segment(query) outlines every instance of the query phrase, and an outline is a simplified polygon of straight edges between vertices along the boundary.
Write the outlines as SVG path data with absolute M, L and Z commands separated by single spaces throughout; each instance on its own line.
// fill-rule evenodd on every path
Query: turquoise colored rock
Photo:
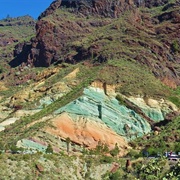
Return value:
M 164 120 L 165 117 L 167 113 L 174 111 L 176 111 L 179 109 L 176 109 L 175 105 L 174 105 L 171 103 L 162 99 L 163 100 L 159 100 L 151 99 L 150 98 L 145 101 L 142 97 L 128 97 L 130 98 L 125 97 L 134 104 L 138 106 L 145 114 L 147 116 L 151 119 L 157 122 Z
M 40 102 L 40 106 L 37 108 L 43 109 L 44 107 L 45 106 L 46 106 L 54 102 L 54 101 L 51 97 L 47 96 L 45 97 L 41 99 L 40 98 L 39 104 Z
M 164 120 L 164 116 L 161 110 L 160 109 L 156 109 L 150 108 L 152 109 L 148 108 L 150 109 L 142 109 L 143 112 L 149 117 L 156 122 L 158 122 Z
M 18 146 L 21 147 L 28 149 L 30 149 L 32 151 L 33 150 L 43 152 L 45 152 L 47 147 L 44 145 L 42 145 L 33 141 L 26 139 L 22 139 L 19 143 L 18 141 Z
M 63 112 L 67 112 L 69 115 L 73 117 L 73 114 L 80 115 L 91 118 L 92 117 L 102 121 L 104 123 L 110 128 L 114 131 L 120 135 L 121 135 L 128 139 L 131 139 L 138 136 L 142 136 L 142 135 L 150 132 L 151 128 L 148 122 L 136 113 L 133 110 L 129 109 L 123 105 L 120 105 L 118 101 L 113 97 L 109 97 L 104 94 L 103 90 L 91 87 L 89 88 L 84 89 L 84 94 L 80 97 L 74 101 L 59 109 L 54 112 L 55 115 Z
M 3 131 L 5 129 L 4 126 L 0 126 L 0 131 Z

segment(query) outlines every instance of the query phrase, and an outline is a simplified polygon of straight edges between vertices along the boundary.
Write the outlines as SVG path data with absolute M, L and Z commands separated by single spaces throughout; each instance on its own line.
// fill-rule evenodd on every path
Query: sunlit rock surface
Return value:
M 146 100 L 140 97 L 129 97 L 128 100 L 132 102 L 138 106 L 148 117 L 157 122 L 164 120 L 166 114 L 173 111 L 178 111 L 178 108 L 172 103 L 168 101 L 166 101 L 162 99 L 158 101 L 150 98 L 146 99 Z
M 84 94 L 80 97 L 74 101 L 54 112 L 56 114 L 61 114 L 62 112 L 66 112 L 70 115 L 75 122 L 77 120 L 72 116 L 77 115 L 82 116 L 85 118 L 92 118 L 98 120 L 96 121 L 101 121 L 118 134 L 125 137 L 125 138 L 130 139 L 137 136 L 141 136 L 151 131 L 151 128 L 148 122 L 139 115 L 133 111 L 134 110 L 129 109 L 123 105 L 120 105 L 118 101 L 113 97 L 109 97 L 105 95 L 103 90 L 101 89 L 95 88 L 89 87 L 91 88 L 84 89 Z
M 90 148 L 95 148 L 98 144 L 100 142 L 107 144 L 110 149 L 114 148 L 115 144 L 117 143 L 119 147 L 122 151 L 122 156 L 123 154 L 123 150 L 128 148 L 128 145 L 125 139 L 121 136 L 120 136 L 111 129 L 106 126 L 102 121 L 99 121 L 93 118 L 76 115 L 70 116 L 66 113 L 62 113 L 62 114 L 53 119 L 52 122 L 53 127 L 47 127 L 45 131 L 57 137 L 57 136 L 62 138 L 63 139 L 70 138 L 71 141 L 82 146 L 84 146 Z

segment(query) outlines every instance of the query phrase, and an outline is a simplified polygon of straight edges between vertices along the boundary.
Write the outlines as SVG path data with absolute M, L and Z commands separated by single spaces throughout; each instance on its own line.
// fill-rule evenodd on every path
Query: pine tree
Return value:
M 69 137 L 66 138 L 67 150 L 68 154 L 69 153 L 69 149 L 70 143 L 71 141 Z
M 114 149 L 113 148 L 110 152 L 110 154 L 114 157 L 118 155 L 120 151 L 118 146 L 116 142 Z
M 51 145 L 49 143 L 46 150 L 46 153 L 50 153 L 49 154 L 53 153 L 53 149 Z

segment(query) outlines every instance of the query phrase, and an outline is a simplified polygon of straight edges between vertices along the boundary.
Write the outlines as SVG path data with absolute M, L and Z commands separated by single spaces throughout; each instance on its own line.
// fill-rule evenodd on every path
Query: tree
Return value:
M 71 141 L 69 137 L 66 138 L 67 150 L 68 154 L 69 153 L 69 149 L 70 143 Z
M 103 153 L 108 153 L 109 152 L 109 148 L 107 144 L 103 144 L 103 151 L 102 149 Z
M 109 148 L 107 144 L 103 143 L 100 141 L 98 141 L 98 143 L 96 147 L 93 151 L 92 153 L 97 154 L 104 154 L 109 152 Z
M 110 154 L 114 157 L 118 155 L 120 151 L 118 146 L 116 142 L 114 149 L 113 148 L 110 152 Z
M 13 144 L 13 145 L 10 146 L 10 149 L 13 154 L 17 153 L 18 149 L 19 150 L 17 146 Z
M 4 20 L 4 21 L 8 22 L 12 19 L 8 13 L 6 17 Z
M 180 48 L 179 44 L 177 40 L 176 40 L 172 42 L 171 48 L 174 53 L 178 52 L 180 49 Z
M 50 153 L 49 154 L 53 153 L 53 149 L 51 145 L 52 144 L 48 144 L 46 151 L 46 153 Z

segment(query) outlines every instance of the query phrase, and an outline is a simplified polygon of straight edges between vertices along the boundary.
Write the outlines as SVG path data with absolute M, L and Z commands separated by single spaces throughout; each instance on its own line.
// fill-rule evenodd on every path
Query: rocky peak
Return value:
M 7 17 L 1 20 L 0 21 L 0 25 L 1 27 L 5 26 L 3 27 L 8 26 L 24 26 L 22 25 L 29 26 L 35 26 L 35 22 L 36 23 L 34 19 L 30 16 L 29 15 L 25 15 L 25 16 L 16 17 L 12 18 L 13 17 Z
M 57 0 L 53 1 L 47 9 L 43 12 L 41 14 L 38 18 L 40 20 L 42 18 L 51 14 L 57 9 L 60 7 L 62 0 Z
M 46 16 L 47 16 L 51 14 L 57 9 L 61 7 L 71 8 L 71 11 L 73 8 L 73 11 L 77 13 L 81 13 L 85 15 L 89 15 L 91 14 L 103 16 L 108 17 L 117 17 L 123 12 L 126 10 L 132 9 L 132 7 L 136 4 L 138 4 L 135 1 L 131 0 L 110 0 L 112 1 L 106 0 L 57 0 L 53 2 L 52 2 L 50 6 L 39 16 L 39 20 Z
M 116 17 L 120 16 L 121 13 L 134 7 L 144 6 L 150 8 L 154 6 L 161 6 L 166 4 L 167 2 L 168 4 L 168 0 L 110 0 L 112 1 L 106 0 L 56 0 L 51 3 L 51 4 L 39 17 L 38 19 L 40 20 L 42 18 L 51 14 L 57 9 L 61 7 L 71 8 L 71 11 L 73 8 L 73 11 L 77 13 L 77 12 L 81 13 L 85 15 L 93 15 L 91 14 L 98 15 L 108 17 Z
M 106 17 L 117 17 L 123 12 L 126 10 L 132 9 L 134 2 L 133 0 L 125 0 L 127 1 L 121 0 L 110 0 L 112 1 L 104 0 L 79 0 L 81 1 L 73 0 L 62 0 L 62 4 L 61 5 L 66 7 L 73 8 L 80 13 L 84 14 L 85 15 L 98 15 Z

